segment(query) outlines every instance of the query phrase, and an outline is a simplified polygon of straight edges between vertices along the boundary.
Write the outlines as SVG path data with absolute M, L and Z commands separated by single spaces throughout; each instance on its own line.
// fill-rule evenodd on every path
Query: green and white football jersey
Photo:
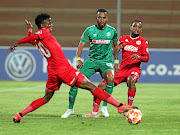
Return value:
M 112 63 L 112 44 L 113 42 L 117 42 L 117 32 L 115 28 L 107 24 L 106 25 L 105 29 L 101 30 L 100 30 L 95 26 L 97 25 L 93 25 L 87 28 L 86 29 L 83 34 L 81 38 L 81 41 L 84 42 L 90 41 L 90 46 L 88 58 L 89 59 L 93 61 L 94 60 L 98 60 L 104 62 L 108 62 Z

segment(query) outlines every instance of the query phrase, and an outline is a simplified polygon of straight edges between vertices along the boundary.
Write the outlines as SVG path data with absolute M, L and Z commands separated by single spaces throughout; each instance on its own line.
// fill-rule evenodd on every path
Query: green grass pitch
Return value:
M 93 96 L 87 91 L 79 89 L 74 109 L 75 109 L 75 113 L 66 119 L 62 119 L 60 116 L 67 110 L 68 106 L 68 93 L 70 87 L 63 84 L 59 91 L 55 92 L 54 96 L 49 103 L 43 106 L 35 111 L 24 116 L 20 124 L 16 123 L 16 124 L 12 121 L 12 117 L 18 112 L 22 110 L 30 104 L 34 100 L 38 98 L 43 97 L 44 93 L 45 86 L 45 82 L 30 82 L 0 81 L 0 135 L 10 135 L 14 134 L 25 135 L 80 135 L 126 135 L 130 134 L 133 135 L 150 135 L 154 134 L 161 135 L 174 135 L 179 134 L 180 130 L 180 84 L 149 84 L 137 83 L 137 91 L 134 103 L 133 105 L 137 105 L 140 109 L 143 114 L 143 118 L 142 122 L 138 125 L 130 125 L 122 114 L 118 114 L 116 109 L 113 105 L 108 105 L 108 109 L 110 117 L 105 119 L 99 111 L 100 118 L 82 118 L 81 115 L 92 112 L 92 102 Z M 124 83 L 114 88 L 113 97 L 122 102 L 127 102 L 127 88 L 125 83 Z

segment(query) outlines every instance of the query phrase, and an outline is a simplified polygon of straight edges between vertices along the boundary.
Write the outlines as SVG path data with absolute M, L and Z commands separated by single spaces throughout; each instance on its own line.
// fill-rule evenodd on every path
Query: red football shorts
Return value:
M 140 70 L 140 68 L 136 67 L 134 67 L 129 69 L 127 68 L 122 69 L 120 68 L 118 73 L 115 74 L 114 79 L 114 85 L 117 85 L 123 82 L 127 82 L 127 80 L 129 76 L 133 76 L 138 82 L 141 73 Z M 102 83 L 103 81 L 106 85 L 107 84 L 105 80 L 103 78 Z
M 57 74 L 48 74 L 48 79 L 46 85 L 46 89 L 47 91 L 52 92 L 55 90 L 59 90 L 60 87 L 62 83 L 65 83 L 66 85 L 79 87 L 80 83 L 81 84 L 85 77 L 81 72 L 72 67 L 72 68 L 67 71 L 63 72 L 62 71 L 58 72 L 57 70 Z
M 136 67 L 134 67 L 129 69 L 128 68 L 120 69 L 119 68 L 119 72 L 115 74 L 114 81 L 116 85 L 117 83 L 117 85 L 123 82 L 126 82 L 129 76 L 134 76 L 132 77 L 136 78 L 137 82 L 138 81 L 141 73 L 140 70 L 140 68 Z

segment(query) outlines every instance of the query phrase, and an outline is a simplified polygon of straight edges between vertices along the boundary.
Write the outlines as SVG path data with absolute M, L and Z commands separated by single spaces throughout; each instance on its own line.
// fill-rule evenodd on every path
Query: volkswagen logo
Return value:
M 34 74 L 36 67 L 36 62 L 33 55 L 29 52 L 25 50 L 15 50 L 15 53 L 10 53 L 7 57 L 5 63 L 5 68 L 6 72 L 9 76 L 11 78 L 14 80 L 19 81 L 23 81 L 27 80 Z

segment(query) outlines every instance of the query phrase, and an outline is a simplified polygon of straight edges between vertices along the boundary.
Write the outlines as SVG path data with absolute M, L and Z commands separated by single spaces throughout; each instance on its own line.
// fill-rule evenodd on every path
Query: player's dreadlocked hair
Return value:
M 42 13 L 38 15 L 37 16 L 35 20 L 35 24 L 39 27 L 37 28 L 41 29 L 41 25 L 43 21 L 51 17 L 49 16 L 51 15 L 49 15 L 45 13 Z
M 138 20 L 134 20 L 133 22 L 132 20 L 131 27 L 134 23 L 135 22 L 141 22 L 142 24 L 142 21 Z
M 106 12 L 108 15 L 108 11 L 105 9 L 99 9 L 98 8 L 97 13 L 100 12 Z

